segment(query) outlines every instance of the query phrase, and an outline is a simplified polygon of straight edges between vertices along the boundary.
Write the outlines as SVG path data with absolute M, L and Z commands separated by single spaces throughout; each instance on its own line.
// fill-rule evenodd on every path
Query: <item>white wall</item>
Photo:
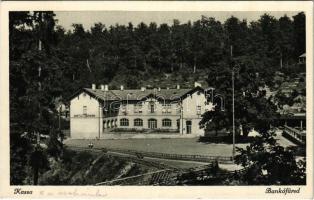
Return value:
M 199 92 L 197 91 L 192 94 L 184 99 L 183 99 L 182 103 L 183 109 L 183 116 L 181 122 L 182 123 L 183 121 L 183 129 L 181 129 L 182 134 L 187 134 L 186 121 L 191 121 L 192 123 L 191 130 L 191 134 L 196 135 L 204 135 L 204 130 L 199 128 L 199 123 L 201 119 L 201 114 L 205 113 L 205 108 L 206 98 L 203 92 Z M 201 106 L 201 110 L 200 114 L 197 113 L 197 106 Z
M 70 134 L 71 138 L 83 138 L 81 139 L 88 138 L 94 138 L 98 137 L 99 133 L 99 128 L 101 133 L 102 131 L 102 112 L 99 112 L 99 102 L 94 98 L 90 96 L 87 93 L 83 92 L 70 101 Z M 87 106 L 87 115 L 91 115 L 89 116 L 84 116 L 83 113 L 83 106 Z

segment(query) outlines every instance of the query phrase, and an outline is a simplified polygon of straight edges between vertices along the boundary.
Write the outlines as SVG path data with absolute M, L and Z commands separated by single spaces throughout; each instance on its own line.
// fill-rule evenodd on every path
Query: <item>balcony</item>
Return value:
M 284 125 L 283 134 L 284 135 L 286 136 L 293 141 L 299 144 L 304 145 L 305 145 L 306 141 L 306 132 L 304 131 L 298 130 L 297 128 L 293 128 L 286 125 Z
M 76 118 L 92 118 L 97 117 L 93 114 L 77 114 L 72 117 Z

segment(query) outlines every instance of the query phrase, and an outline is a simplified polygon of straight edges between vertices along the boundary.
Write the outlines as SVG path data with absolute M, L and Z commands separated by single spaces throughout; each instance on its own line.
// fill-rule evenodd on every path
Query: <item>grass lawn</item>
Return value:
M 69 139 L 65 141 L 65 144 L 69 146 L 84 147 L 88 147 L 89 142 L 92 142 L 96 148 L 117 148 L 133 150 L 152 152 L 169 153 L 179 154 L 194 155 L 198 154 L 199 155 L 222 156 L 232 156 L 232 144 L 226 144 L 206 143 L 198 142 L 198 138 L 176 138 L 174 139 L 122 139 L 108 140 L 104 139 L 100 140 L 85 139 L 87 140 L 79 139 Z M 248 144 L 236 144 L 237 147 L 246 147 Z

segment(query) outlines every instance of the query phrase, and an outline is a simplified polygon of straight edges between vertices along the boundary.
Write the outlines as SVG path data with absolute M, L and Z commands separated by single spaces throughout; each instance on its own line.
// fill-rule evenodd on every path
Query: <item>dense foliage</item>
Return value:
M 268 132 L 256 137 L 254 141 L 248 146 L 244 149 L 239 148 L 238 150 L 240 154 L 236 157 L 236 163 L 241 165 L 247 169 L 244 173 L 240 180 L 249 185 L 306 185 L 306 163 L 304 159 L 297 161 L 292 151 L 281 146 L 277 144 L 274 138 L 274 131 L 268 131 Z

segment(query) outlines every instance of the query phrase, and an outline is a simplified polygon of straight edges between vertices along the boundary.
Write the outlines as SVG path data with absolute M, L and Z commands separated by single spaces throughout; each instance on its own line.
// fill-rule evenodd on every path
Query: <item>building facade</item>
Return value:
M 204 134 L 204 130 L 199 128 L 199 123 L 201 119 L 201 115 L 207 110 L 212 109 L 212 103 L 209 101 L 211 93 L 197 85 L 193 88 L 189 89 L 181 89 L 178 85 L 176 89 L 163 89 L 159 88 L 151 89 L 142 88 L 137 90 L 125 90 L 122 85 L 120 90 L 109 90 L 108 85 L 102 85 L 98 90 L 94 84 L 91 88 L 84 88 L 75 93 L 70 100 L 70 134 L 71 138 L 86 139 L 104 138 L 105 134 L 114 134 L 120 132 L 142 133 L 147 132 L 156 133 L 160 135 L 170 133 L 181 135 L 190 135 L 199 136 Z

